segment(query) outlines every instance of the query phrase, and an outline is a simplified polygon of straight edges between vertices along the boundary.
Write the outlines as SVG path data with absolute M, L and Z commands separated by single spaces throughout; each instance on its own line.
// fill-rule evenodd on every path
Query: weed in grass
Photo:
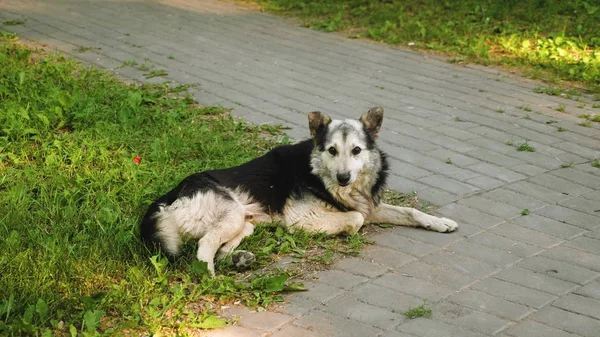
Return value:
M 7 20 L 9 21 L 4 21 L 3 24 L 7 26 L 13 26 L 26 24 L 24 20 Z
M 132 67 L 136 66 L 138 63 L 134 60 L 126 60 L 123 62 L 123 66 Z
M 566 108 L 565 105 L 561 104 L 556 108 L 557 111 L 565 113 L 563 112 L 566 112 Z
M 530 213 L 529 209 L 525 208 L 527 209 L 523 209 L 521 213 L 521 215 L 522 215 L 524 216 L 529 214 Z
M 561 164 L 561 168 L 569 168 L 574 166 L 574 162 L 570 162 L 568 163 L 563 163 Z
M 175 59 L 174 56 L 170 55 L 168 57 L 169 60 L 174 60 Z
M 498 113 L 504 113 L 505 112 L 504 109 L 503 109 L 500 108 L 495 111 Z
M 591 123 L 589 120 L 584 120 L 586 121 L 583 121 L 577 124 L 584 127 L 591 127 L 592 124 Z
M 559 122 L 555 120 L 554 120 L 549 120 L 544 123 L 549 124 L 554 124 Z
M 564 132 L 568 130 L 563 127 L 558 127 L 557 130 L 559 132 Z
M 431 317 L 432 313 L 432 311 L 430 308 L 426 307 L 426 303 L 424 301 L 422 305 L 412 308 L 411 308 L 404 313 L 404 315 L 410 319 L 412 319 L 422 317 Z
M 147 80 L 148 79 L 156 77 L 163 77 L 168 75 L 168 73 L 164 70 L 153 69 L 148 73 L 144 74 L 144 76 Z
M 600 104 L 596 103 L 595 102 L 592 106 L 592 108 L 600 108 Z
M 581 103 L 577 105 L 577 108 L 582 109 L 583 109 L 587 106 L 586 105 L 585 103 Z
M 446 164 L 452 164 L 452 160 L 449 158 L 448 157 L 445 161 Z
M 507 141 L 505 144 L 509 146 L 513 146 L 514 144 L 514 142 L 512 141 Z
M 528 142 L 528 140 L 526 140 L 523 142 L 518 144 L 517 147 L 517 151 L 535 152 L 535 148 L 531 146 Z
M 593 167 L 600 168 L 600 161 L 599 159 L 595 159 L 591 164 Z
M 142 71 L 146 71 L 150 70 L 149 66 L 148 65 L 144 63 L 145 64 L 141 64 L 138 68 L 138 70 Z
M 528 115 L 525 115 L 523 118 L 524 119 L 529 120 L 532 118 Z
M 532 111 L 531 107 L 527 105 L 522 106 L 524 105 L 521 106 L 519 107 L 518 108 L 525 111 L 530 112 Z
M 95 47 L 83 46 L 79 46 L 78 48 L 74 49 L 74 52 L 80 53 L 84 53 L 88 51 L 99 50 L 102 48 Z

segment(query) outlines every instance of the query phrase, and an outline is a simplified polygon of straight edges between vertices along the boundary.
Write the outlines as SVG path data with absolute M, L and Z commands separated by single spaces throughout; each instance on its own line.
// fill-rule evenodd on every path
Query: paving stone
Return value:
M 454 244 L 446 248 L 446 250 L 455 252 L 461 255 L 470 257 L 479 260 L 495 267 L 501 267 L 515 262 L 521 259 L 518 256 L 496 249 L 478 245 L 467 241 L 463 241 Z
M 479 188 L 448 178 L 442 175 L 433 175 L 419 179 L 419 183 L 420 182 L 442 189 L 456 195 L 463 196 L 472 194 L 480 190 Z
M 586 187 L 558 177 L 550 174 L 543 174 L 530 178 L 529 181 L 547 188 L 564 194 L 570 196 L 577 196 L 591 192 L 592 190 Z
M 345 258 L 335 263 L 333 267 L 343 271 L 357 275 L 364 276 L 370 278 L 374 278 L 387 272 L 388 268 L 357 258 L 351 257 L 345 257 Z
M 484 176 L 479 176 L 481 177 L 478 177 L 466 180 L 465 182 L 469 184 L 479 188 L 483 190 L 490 190 L 496 188 L 505 184 L 505 182 L 499 180 Z
M 554 203 L 561 200 L 568 198 L 568 196 L 564 194 L 547 188 L 540 185 L 536 184 L 526 181 L 521 181 L 505 186 L 506 190 L 507 189 L 515 191 L 543 201 L 549 203 Z
M 504 203 L 512 206 L 518 208 L 536 209 L 546 205 L 546 203 L 537 199 L 529 197 L 525 195 L 512 191 L 505 189 L 501 188 L 485 193 L 479 195 L 482 197 L 492 200 Z
M 534 311 L 534 310 L 526 306 L 505 300 L 480 291 L 468 289 L 460 292 L 448 298 L 448 300 L 462 305 L 484 311 L 511 320 L 518 321 Z
M 600 212 L 600 200 L 591 200 L 582 198 L 574 197 L 576 198 L 571 198 L 560 202 L 559 204 L 567 208 L 576 210 L 582 212 L 587 213 L 594 216 L 599 216 Z
M 430 202 L 435 205 L 439 205 L 442 206 L 450 203 L 459 199 L 459 196 L 450 193 L 437 188 L 426 188 L 418 192 L 418 195 L 421 200 Z
M 348 289 L 359 284 L 364 282 L 368 280 L 368 278 L 361 276 L 354 275 L 343 271 L 337 270 L 327 270 L 319 272 L 316 276 L 318 282 L 327 284 L 335 287 L 344 289 Z
M 438 159 L 445 161 L 449 159 L 453 162 L 448 165 L 456 165 L 462 167 L 474 164 L 479 162 L 479 160 L 475 159 L 447 149 L 438 148 L 431 151 L 428 151 L 427 154 Z
M 319 302 L 319 303 L 324 302 L 342 293 L 343 291 L 342 289 L 321 283 L 311 282 L 303 282 L 308 291 L 299 292 L 294 295 L 296 295 L 312 301 Z
M 576 226 L 587 229 L 593 229 L 600 225 L 600 217 L 590 215 L 574 210 L 564 207 L 556 205 L 550 205 L 535 211 L 535 213 L 560 221 Z
M 379 336 L 380 337 L 415 337 L 415 335 L 401 332 L 397 331 L 386 331 L 388 332 L 384 332 L 383 335 Z
M 457 203 L 452 203 L 437 210 L 437 212 L 443 216 L 462 223 L 466 222 L 482 228 L 489 228 L 506 221 L 498 217 L 488 214 L 476 209 Z
M 600 321 L 584 316 L 576 314 L 553 307 L 546 307 L 536 313 L 531 317 L 535 320 L 553 327 L 583 336 L 588 337 L 597 337 L 600 330 Z
M 375 306 L 385 308 L 394 313 L 402 314 L 411 308 L 423 304 L 424 299 L 406 294 L 396 290 L 370 283 L 367 283 L 359 286 L 347 293 L 347 296 Z
M 553 171 L 552 174 L 567 180 L 575 182 L 579 184 L 596 190 L 600 189 L 600 177 L 597 175 L 590 174 L 576 170 L 572 168 L 565 168 L 565 169 Z
M 563 241 L 558 238 L 533 230 L 509 222 L 500 225 L 491 229 L 491 231 L 499 235 L 518 241 L 526 242 L 532 244 L 537 245 L 541 247 L 547 248 L 555 245 Z
M 466 167 L 466 168 L 489 176 L 497 178 L 506 182 L 513 182 L 527 178 L 527 176 L 517 173 L 509 169 L 499 166 L 493 164 L 485 163 L 480 163 L 472 165 Z
M 203 336 L 210 337 L 237 337 L 241 336 L 248 337 L 257 337 L 262 336 L 262 334 L 254 330 L 248 328 L 237 326 L 230 326 L 225 328 L 212 330 L 207 331 L 203 333 Z
M 491 335 L 492 335 L 504 329 L 510 322 L 504 319 L 479 311 L 450 302 L 442 302 L 435 305 L 432 309 L 433 314 L 432 317 L 446 322 L 464 327 L 468 329 L 482 332 Z
M 327 313 L 322 311 L 315 310 L 300 318 L 293 323 L 295 325 L 316 333 L 320 336 L 358 337 L 371 336 L 377 336 L 382 333 L 382 330 L 359 322 Z
M 544 173 L 548 170 L 547 169 L 539 167 L 535 165 L 527 164 L 521 164 L 510 167 L 510 169 L 516 172 L 530 176 L 533 176 Z
M 538 322 L 528 320 L 519 323 L 505 332 L 509 335 L 517 337 L 577 337 L 576 335 L 542 324 Z
M 577 313 L 594 318 L 600 320 L 600 300 L 593 299 L 588 297 L 581 296 L 573 294 L 570 294 L 557 300 L 551 305 L 572 312 Z
M 392 329 L 405 319 L 404 315 L 395 313 L 383 308 L 364 303 L 351 298 L 347 295 L 338 297 L 328 302 L 326 306 L 322 308 L 322 310 L 335 315 L 350 319 L 354 321 L 360 322 L 386 330 Z
M 404 276 L 409 277 L 415 277 L 429 282 L 447 287 L 455 290 L 459 290 L 475 281 L 475 279 L 471 277 L 454 271 L 443 266 L 427 264 L 419 261 L 414 261 L 400 268 L 398 272 Z
M 530 214 L 512 219 L 513 223 L 554 236 L 559 238 L 566 239 L 574 237 L 583 233 L 585 229 L 567 224 L 562 222 L 538 215 L 534 213 L 530 213 Z
M 589 193 L 583 195 L 582 197 L 591 200 L 600 201 L 600 190 L 598 191 L 593 191 Z
M 549 276 L 546 274 L 535 272 L 534 271 L 517 267 L 513 267 L 502 271 L 494 275 L 495 278 L 517 284 L 534 289 L 540 290 L 546 292 L 556 295 L 563 295 L 577 288 L 577 284 L 565 281 Z
M 299 294 L 294 293 L 284 297 L 286 302 L 279 304 L 273 308 L 273 311 L 288 315 L 295 317 L 303 315 L 309 311 L 322 306 L 322 302 L 317 302 L 298 295 Z
M 552 277 L 578 284 L 585 284 L 599 275 L 598 273 L 569 263 L 539 256 L 533 256 L 519 263 L 520 267 L 535 271 Z
M 478 277 L 482 277 L 494 272 L 496 268 L 478 260 L 453 253 L 449 251 L 442 251 L 428 256 L 421 261 L 431 264 L 447 267 L 470 276 Z
M 487 335 L 485 334 L 466 329 L 465 328 L 438 321 L 425 318 L 417 318 L 408 321 L 400 325 L 397 329 L 401 331 L 424 337 L 482 337 Z
M 361 250 L 360 256 L 367 260 L 377 264 L 388 269 L 396 269 L 416 259 L 414 256 L 408 255 L 399 251 L 394 250 L 384 247 L 374 246 L 372 247 L 368 247 L 362 251 Z
M 292 316 L 279 313 L 265 311 L 261 312 L 251 311 L 244 307 L 232 307 L 222 312 L 228 317 L 234 317 L 239 319 L 237 323 L 241 326 L 252 329 L 266 331 L 272 331 L 291 321 L 293 318 Z
M 578 265 L 590 270 L 600 271 L 600 256 L 595 254 L 588 253 L 583 251 L 562 245 L 553 248 L 541 254 L 541 256 L 557 260 L 568 262 L 572 264 Z
M 440 247 L 425 243 L 403 236 L 401 230 L 393 232 L 389 231 L 382 232 L 368 238 L 378 245 L 386 247 L 419 257 L 429 254 L 441 248 Z
M 459 200 L 458 203 L 474 208 L 491 215 L 505 219 L 509 219 L 513 217 L 517 216 L 521 214 L 522 209 L 518 208 L 502 203 L 487 199 L 480 196 L 473 196 L 468 198 Z
M 480 291 L 495 295 L 507 300 L 517 303 L 523 304 L 532 307 L 539 308 L 543 306 L 556 298 L 556 296 L 508 282 L 493 278 L 488 278 L 474 285 L 473 288 Z
M 286 326 L 269 336 L 272 337 L 318 337 L 319 335 L 315 332 L 309 331 L 309 330 L 298 327 L 291 325 L 286 325 Z M 240 337 L 244 336 L 245 337 L 246 335 L 239 334 Z
M 452 293 L 452 289 L 413 277 L 409 277 L 396 273 L 391 273 L 382 276 L 374 280 L 372 283 L 378 285 L 392 289 L 411 295 L 425 299 L 430 302 L 435 302 Z
M 592 282 L 591 282 L 580 288 L 575 291 L 578 294 L 600 300 L 600 282 L 596 281 Z
M 490 231 L 480 233 L 472 237 L 470 237 L 468 241 L 483 246 L 499 249 L 509 254 L 513 254 L 520 257 L 527 257 L 539 252 L 543 249 L 542 248 L 525 243 L 513 240 L 496 234 Z
M 488 162 L 500 166 L 507 168 L 513 166 L 521 164 L 521 161 L 518 160 L 487 149 L 478 148 L 478 149 L 473 150 L 466 153 L 471 156 L 479 159 L 484 162 Z
M 431 245 L 439 247 L 443 247 L 462 239 L 460 235 L 456 232 L 450 233 L 441 233 L 429 230 L 423 228 L 405 227 L 397 227 L 390 230 L 394 233 L 404 236 L 408 238 L 427 243 Z

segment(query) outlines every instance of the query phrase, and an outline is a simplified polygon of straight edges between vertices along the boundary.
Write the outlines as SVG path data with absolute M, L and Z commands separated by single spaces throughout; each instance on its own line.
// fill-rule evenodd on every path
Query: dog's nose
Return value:
M 340 185 L 343 186 L 347 185 L 350 179 L 350 173 L 338 173 L 337 175 L 337 179 Z

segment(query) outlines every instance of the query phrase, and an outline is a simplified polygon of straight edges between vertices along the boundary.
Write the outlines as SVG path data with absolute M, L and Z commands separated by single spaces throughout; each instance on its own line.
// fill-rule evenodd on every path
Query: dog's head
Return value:
M 326 114 L 316 111 L 310 112 L 308 116 L 310 132 L 315 144 L 312 160 L 313 173 L 321 177 L 328 186 L 347 186 L 352 184 L 360 178 L 365 170 L 374 170 L 373 165 L 379 163 L 379 153 L 375 147 L 375 140 L 377 139 L 383 118 L 383 108 L 377 107 L 366 111 L 359 120 L 333 120 Z

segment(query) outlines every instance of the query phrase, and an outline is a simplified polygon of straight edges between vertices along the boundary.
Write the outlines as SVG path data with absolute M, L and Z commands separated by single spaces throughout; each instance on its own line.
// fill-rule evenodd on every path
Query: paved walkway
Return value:
M 282 123 L 292 127 L 288 134 L 299 139 L 308 135 L 306 113 L 317 108 L 336 117 L 358 117 L 366 108 L 381 104 L 387 111 L 381 138 L 383 147 L 392 157 L 391 187 L 404 192 L 417 191 L 420 198 L 441 206 L 439 213 L 461 222 L 460 232 L 447 235 L 408 228 L 393 228 L 371 237 L 376 244 L 366 248 L 360 258 L 346 258 L 308 284 L 311 290 L 289 297 L 291 304 L 275 312 L 251 313 L 239 308 L 228 313 L 242 317 L 236 326 L 210 335 L 231 336 L 426 336 L 545 336 L 600 336 L 600 170 L 590 163 L 600 157 L 600 128 L 577 126 L 578 114 L 600 112 L 573 100 L 533 93 L 538 84 L 487 68 L 452 65 L 439 58 L 296 27 L 279 18 L 215 0 L 196 1 L 176 0 L 148 1 L 0 0 L 0 20 L 26 19 L 25 25 L 3 27 L 99 66 L 115 70 L 129 59 L 169 73 L 166 78 L 180 83 L 199 84 L 194 93 L 201 102 L 235 108 L 234 113 L 256 123 Z M 433 318 L 406 319 L 402 312 L 425 301 L 432 306 Z M 144 81 L 144 71 L 126 66 L 115 71 L 126 77 Z M 515 145 L 527 139 L 536 152 L 517 152 Z M 555 111 L 562 104 L 568 113 Z M 522 209 L 529 209 L 529 215 L 521 216 Z

